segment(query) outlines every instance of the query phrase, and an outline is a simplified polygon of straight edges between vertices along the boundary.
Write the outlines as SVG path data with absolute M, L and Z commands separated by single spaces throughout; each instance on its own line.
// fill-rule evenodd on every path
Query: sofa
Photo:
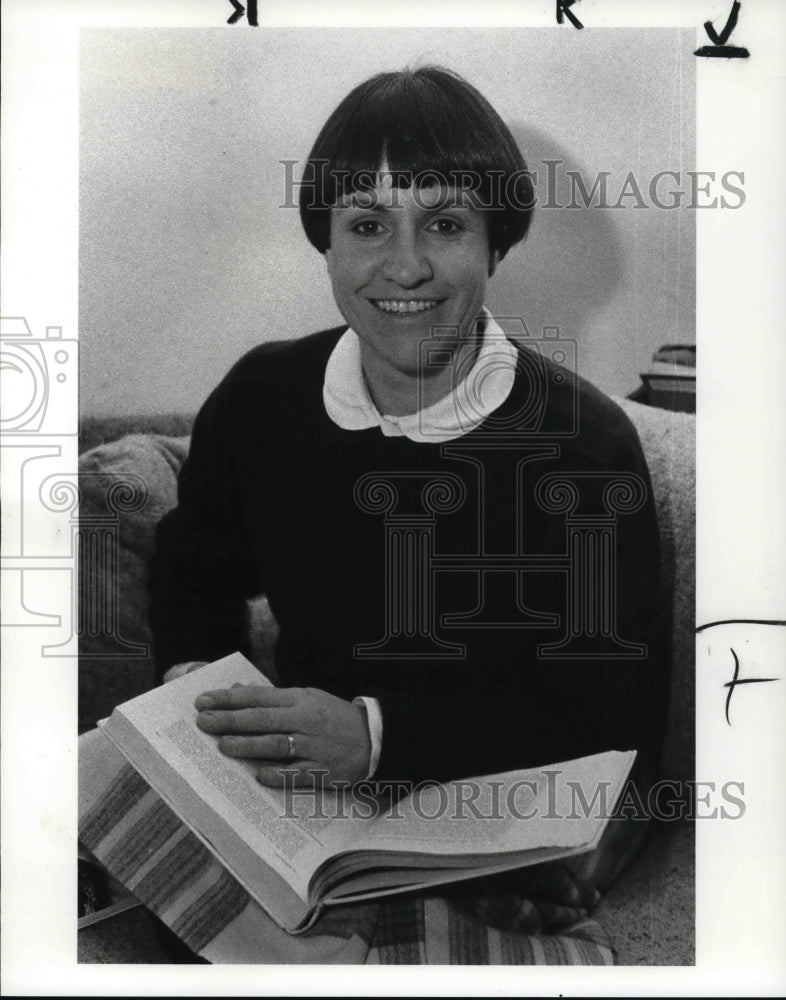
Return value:
M 79 732 L 90 729 L 116 705 L 149 689 L 155 682 L 152 639 L 147 618 L 147 567 L 153 551 L 155 524 L 176 502 L 177 473 L 188 451 L 192 418 L 172 414 L 164 417 L 85 419 L 80 427 L 80 603 Z M 694 778 L 694 604 L 695 416 L 617 399 L 637 429 L 652 477 L 663 549 L 663 631 L 671 640 L 671 696 L 662 775 L 684 783 Z M 691 821 L 653 821 L 644 850 L 612 887 L 592 914 L 610 935 L 619 965 L 688 965 L 694 963 L 694 833 Z M 174 940 L 154 931 L 155 917 L 138 909 L 79 932 L 79 959 L 86 962 L 166 962 L 184 960 Z M 249 603 L 249 625 L 254 662 L 269 675 L 275 676 L 274 651 L 277 627 L 263 596 Z M 97 545 L 86 541 L 90 532 L 104 541 Z

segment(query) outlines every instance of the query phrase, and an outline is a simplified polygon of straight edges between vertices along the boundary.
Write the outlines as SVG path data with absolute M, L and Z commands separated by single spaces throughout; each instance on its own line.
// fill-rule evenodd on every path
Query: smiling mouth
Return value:
M 370 299 L 369 301 L 378 309 L 388 314 L 401 315 L 407 315 L 421 313 L 428 311 L 438 305 L 440 300 L 423 299 L 411 300 L 378 300 Z

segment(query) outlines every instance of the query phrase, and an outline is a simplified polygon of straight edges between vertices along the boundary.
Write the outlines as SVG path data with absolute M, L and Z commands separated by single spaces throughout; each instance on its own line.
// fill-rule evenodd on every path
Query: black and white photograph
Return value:
M 4 670 L 5 814 L 22 789 L 17 765 L 30 746 L 44 770 L 29 815 L 51 841 L 44 865 L 60 918 L 38 949 L 64 958 L 83 994 L 157 988 L 166 995 L 386 990 L 378 965 L 406 992 L 588 992 L 777 991 L 783 909 L 757 898 L 782 875 L 782 818 L 766 795 L 780 781 L 783 595 L 774 463 L 784 432 L 773 408 L 783 348 L 759 332 L 784 312 L 775 277 L 784 257 L 774 182 L 774 107 L 772 40 L 756 4 L 692 4 L 677 17 L 644 3 L 636 20 L 597 0 L 468 23 L 435 15 L 391 21 L 281 18 L 253 3 L 204 3 L 188 14 L 71 17 L 61 163 L 68 210 L 49 220 L 63 248 L 17 243 L 18 215 L 54 167 L 38 157 L 13 190 L 2 319 L 4 513 L 3 594 Z M 22 847 L 15 816 L 10 933 L 14 990 L 35 993 L 48 982 L 48 960 L 33 975 L 16 880 L 31 866 L 35 837 Z M 34 285 L 58 259 L 70 262 L 37 306 Z M 35 28 L 15 10 L 9 49 Z M 41 703 L 26 729 L 12 712 L 34 697 Z M 758 88 L 768 101 L 754 113 L 735 106 Z M 30 216 L 38 230 L 51 192 Z M 246 966 L 267 967 L 264 988 Z

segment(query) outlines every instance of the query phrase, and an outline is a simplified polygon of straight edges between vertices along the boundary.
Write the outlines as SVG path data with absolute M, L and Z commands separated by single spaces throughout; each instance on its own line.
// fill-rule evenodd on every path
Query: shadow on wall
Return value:
M 540 337 L 544 326 L 559 327 L 562 336 L 576 340 L 586 356 L 599 346 L 592 343 L 596 317 L 620 292 L 624 270 L 622 244 L 614 215 L 606 211 L 544 207 L 550 202 L 568 206 L 572 193 L 566 171 L 577 171 L 591 191 L 592 179 L 590 172 L 548 134 L 531 126 L 513 124 L 510 129 L 524 154 L 529 169 L 537 175 L 537 201 L 531 230 L 524 244 L 512 250 L 489 287 L 489 306 L 496 315 L 521 316 L 533 337 Z M 545 161 L 560 161 L 552 170 L 557 182 L 549 184 Z

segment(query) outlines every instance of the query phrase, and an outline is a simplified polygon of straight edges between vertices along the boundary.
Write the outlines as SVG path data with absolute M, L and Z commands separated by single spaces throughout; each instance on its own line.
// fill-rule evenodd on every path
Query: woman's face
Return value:
M 331 212 L 331 248 L 325 254 L 335 300 L 346 321 L 360 337 L 363 357 L 372 352 L 375 367 L 391 367 L 401 374 L 418 375 L 421 342 L 434 336 L 434 327 L 451 328 L 456 332 L 441 343 L 468 341 L 474 334 L 474 323 L 484 303 L 487 282 L 496 261 L 489 248 L 485 215 L 454 189 L 439 186 L 404 189 L 393 187 L 383 168 L 375 190 L 347 195 Z

